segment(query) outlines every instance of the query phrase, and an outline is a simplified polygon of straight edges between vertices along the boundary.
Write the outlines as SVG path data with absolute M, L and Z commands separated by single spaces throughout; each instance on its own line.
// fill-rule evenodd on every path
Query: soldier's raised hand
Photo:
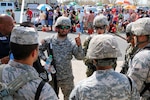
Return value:
M 80 33 L 78 33 L 78 35 L 75 39 L 77 46 L 80 46 L 81 44 Z

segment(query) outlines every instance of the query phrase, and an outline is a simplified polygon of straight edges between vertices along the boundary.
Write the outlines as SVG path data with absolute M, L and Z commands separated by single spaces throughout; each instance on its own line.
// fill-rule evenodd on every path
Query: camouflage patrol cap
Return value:
M 10 42 L 22 45 L 27 45 L 38 44 L 38 34 L 36 30 L 34 29 L 36 28 L 28 27 L 16 26 L 18 27 L 14 27 L 11 34 L 10 41 Z
M 93 23 L 93 24 L 95 27 L 108 26 L 109 24 L 107 17 L 103 15 L 99 15 L 95 17 Z
M 66 26 L 70 26 L 71 28 L 71 20 L 67 17 L 62 16 L 60 17 L 56 20 L 55 27 L 61 25 Z
M 91 40 L 89 44 L 89 46 L 86 57 L 89 59 L 99 59 L 112 58 L 116 58 L 120 56 L 121 56 L 121 52 L 120 51 L 116 40 L 112 35 L 106 34 L 102 34 L 100 35 L 94 36 Z
M 134 35 L 138 36 L 143 35 L 150 35 L 150 18 L 141 18 L 137 20 L 133 23 L 132 27 L 131 31 L 132 30 Z

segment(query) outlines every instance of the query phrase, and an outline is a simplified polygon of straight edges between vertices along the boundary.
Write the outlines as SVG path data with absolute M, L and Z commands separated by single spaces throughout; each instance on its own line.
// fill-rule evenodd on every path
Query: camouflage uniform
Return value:
M 140 93 L 141 93 L 141 92 L 145 86 L 145 84 L 150 84 L 150 43 L 148 42 L 150 39 L 150 38 L 149 36 L 149 40 L 144 41 L 146 42 L 141 42 L 137 40 L 136 47 L 138 47 L 138 50 L 137 50 L 135 55 L 132 60 L 131 60 L 129 69 L 127 73 L 128 76 L 132 77 L 136 84 L 137 84 L 137 88 Z M 150 24 L 150 18 L 142 18 L 135 21 L 135 22 L 132 27 L 133 34 L 134 34 L 136 38 L 139 36 L 143 35 L 150 36 Z M 148 90 L 142 95 L 141 96 L 141 100 L 150 100 L 150 91 Z M 143 43 L 147 43 L 147 45 L 146 46 L 141 48 L 140 46 L 140 49 L 138 45 L 139 45 Z
M 129 61 L 130 61 L 133 49 L 133 47 L 130 43 L 126 49 L 125 55 L 125 59 L 123 60 L 125 60 L 122 66 L 121 65 L 122 68 L 121 73 L 126 74 L 128 70 L 129 66 Z
M 107 30 L 105 29 L 107 25 L 108 27 L 109 23 L 106 16 L 100 15 L 98 16 L 96 16 L 93 22 L 94 27 L 103 27 L 105 31 Z M 92 62 L 92 60 L 85 58 L 84 57 L 84 62 L 87 67 L 87 69 L 86 73 L 87 77 L 91 76 L 96 69 Z M 92 35 L 91 35 L 86 38 L 83 45 L 83 49 L 85 54 L 86 55 L 89 43 L 93 36 L 98 35 L 99 33 L 97 33 Z M 116 63 L 114 65 L 113 64 L 114 70 L 117 64 Z M 100 34 L 106 34 L 106 32 L 103 33 L 100 33 Z
M 126 28 L 126 37 L 130 39 L 127 39 L 127 41 L 129 44 L 127 48 L 126 49 L 125 53 L 125 57 L 123 65 L 122 66 L 121 65 L 122 69 L 120 73 L 126 74 L 128 70 L 129 66 L 129 62 L 136 50 L 133 46 L 132 42 L 133 40 L 133 35 L 131 31 L 132 26 L 133 22 L 129 24 L 128 24 Z
M 13 60 L 10 60 L 8 64 L 3 68 L 2 75 L 2 82 L 6 83 L 7 84 L 14 80 L 15 79 L 22 74 L 27 72 L 31 72 L 36 76 L 40 78 L 31 81 L 26 84 L 17 91 L 17 95 L 22 98 L 20 99 L 23 100 L 34 100 L 35 96 L 35 94 L 39 85 L 42 80 L 39 76 L 37 72 L 32 66 L 25 64 L 20 63 Z M 15 43 L 21 45 L 27 45 L 38 44 L 38 35 L 34 28 L 22 27 L 16 27 L 12 30 L 11 39 L 10 37 L 10 42 Z M 42 99 L 49 100 L 58 100 L 58 99 L 52 87 L 47 83 L 46 83 L 42 89 L 39 99 L 40 100 L 44 100 Z
M 72 71 L 72 67 L 71 60 L 73 57 L 73 55 L 76 59 L 81 60 L 82 60 L 84 56 L 82 48 L 82 46 L 80 46 L 78 47 L 75 42 L 75 41 L 68 37 L 65 38 L 65 40 L 61 41 L 58 39 L 58 34 L 56 34 L 52 36 L 45 39 L 44 38 L 44 43 L 42 43 L 42 44 L 39 48 L 40 52 L 40 56 L 43 60 L 47 58 L 46 57 L 44 53 L 44 50 L 45 52 L 48 48 L 46 47 L 48 46 L 50 42 L 51 43 L 53 48 L 52 47 L 53 51 L 53 55 L 55 63 L 56 69 L 57 73 L 56 71 L 57 81 L 58 87 L 61 87 L 62 91 L 64 95 L 64 100 L 68 100 L 68 98 L 70 94 L 70 93 L 74 87 L 74 84 L 73 79 L 74 79 Z M 59 20 L 61 18 L 60 16 Z M 65 23 L 66 22 L 62 23 L 65 24 Z
M 13 61 L 9 61 L 9 63 L 4 67 L 3 72 L 2 79 L 3 81 L 1 82 L 7 83 L 7 84 L 12 81 L 23 73 L 29 72 L 33 72 L 31 73 L 38 77 L 39 76 L 36 70 L 31 66 L 23 64 Z M 21 97 L 21 100 L 34 100 L 35 96 L 35 94 L 39 85 L 42 80 L 40 77 L 39 79 L 33 80 L 29 82 L 17 91 L 18 96 Z M 52 87 L 47 83 L 46 83 L 42 89 L 39 99 L 40 100 L 44 100 L 42 99 L 49 100 L 58 100 L 58 99 Z
M 92 60 L 85 58 L 84 57 L 84 62 L 87 67 L 86 73 L 87 77 L 91 76 L 96 69 L 92 62 Z M 98 35 L 99 34 L 94 34 L 92 35 L 91 35 L 85 39 L 83 46 L 83 48 L 85 55 L 86 55 L 88 48 L 89 43 L 92 38 L 94 35 Z
M 132 87 L 127 77 L 125 75 L 115 72 L 111 67 L 108 69 L 100 70 L 96 70 L 91 76 L 86 79 L 85 79 L 78 83 L 71 93 L 70 98 L 70 100 L 139 100 L 140 98 L 138 91 L 136 90 L 136 86 L 133 80 L 131 78 L 132 83 Z M 115 58 L 120 56 L 121 54 L 117 44 L 117 42 L 113 36 L 105 34 L 101 34 L 103 35 L 98 35 L 92 38 L 92 39 L 90 42 L 86 57 L 87 57 L 90 59 L 96 60 L 100 60 L 108 58 Z M 101 66 L 105 67 L 114 65 L 112 64 L 114 63 L 109 62 L 109 60 L 105 60 L 105 63 L 102 62 L 96 65 L 96 69 L 101 68 Z M 104 66 L 105 65 L 107 66 Z

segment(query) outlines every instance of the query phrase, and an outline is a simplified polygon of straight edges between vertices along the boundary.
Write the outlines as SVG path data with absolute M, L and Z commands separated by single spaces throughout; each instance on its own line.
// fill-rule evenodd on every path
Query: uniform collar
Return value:
M 35 68 L 34 70 L 33 66 L 28 65 L 24 64 L 11 60 L 10 60 L 8 64 L 13 67 L 14 67 L 25 70 L 29 71 L 33 70 L 31 71 L 35 71 Z

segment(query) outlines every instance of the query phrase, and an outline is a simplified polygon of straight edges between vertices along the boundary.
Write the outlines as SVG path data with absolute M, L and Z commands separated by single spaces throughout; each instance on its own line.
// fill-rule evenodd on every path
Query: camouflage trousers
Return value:
M 62 100 L 69 100 L 69 98 L 70 94 L 74 87 L 73 77 L 68 77 L 67 79 L 59 80 L 57 80 L 57 89 L 58 87 L 57 91 L 58 89 L 57 93 L 59 93 L 59 89 L 60 87 L 64 96 L 64 99 Z M 52 87 L 54 88 L 54 84 L 53 80 L 49 82 Z

